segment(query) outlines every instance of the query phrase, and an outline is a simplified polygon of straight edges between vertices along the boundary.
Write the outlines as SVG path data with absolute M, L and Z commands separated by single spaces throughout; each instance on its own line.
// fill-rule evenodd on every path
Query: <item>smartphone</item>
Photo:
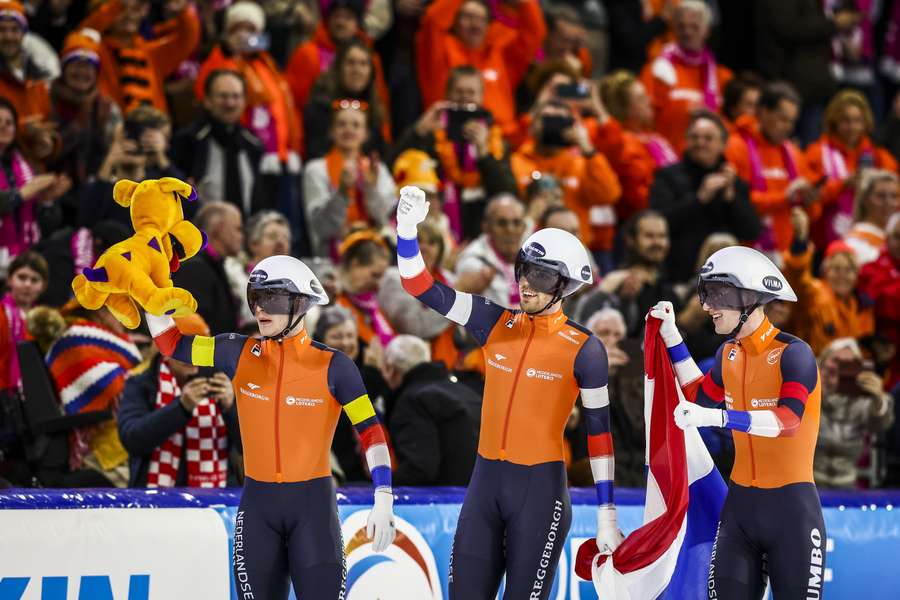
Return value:
M 446 132 L 448 139 L 457 142 L 462 142 L 466 141 L 463 135 L 463 130 L 466 123 L 473 120 L 479 120 L 483 121 L 489 126 L 492 121 L 492 116 L 486 109 L 474 104 L 458 105 L 454 107 L 446 109 L 445 113 L 447 121 Z
M 563 147 L 571 144 L 563 138 L 563 132 L 573 127 L 575 122 L 573 116 L 549 115 L 542 117 L 541 142 L 546 146 L 550 146 Z
M 555 93 L 559 98 L 564 99 L 582 100 L 588 98 L 590 94 L 590 88 L 585 82 L 577 82 L 570 84 L 560 84 L 555 87 Z
M 853 360 L 848 361 L 840 361 L 838 364 L 838 382 L 835 391 L 840 394 L 850 396 L 860 396 L 868 394 L 859 385 L 857 381 L 859 374 L 865 371 L 873 371 L 873 365 L 871 361 Z
M 140 144 L 140 140 L 146 128 L 144 124 L 127 119 L 124 122 L 124 129 L 125 137 Z
M 873 168 L 875 166 L 874 157 L 870 152 L 864 152 L 860 157 L 858 163 L 857 169 L 860 170 L 869 168 Z
M 246 38 L 243 49 L 246 51 L 259 52 L 266 51 L 270 48 L 271 40 L 269 34 L 265 33 L 261 33 L 259 34 L 252 34 Z

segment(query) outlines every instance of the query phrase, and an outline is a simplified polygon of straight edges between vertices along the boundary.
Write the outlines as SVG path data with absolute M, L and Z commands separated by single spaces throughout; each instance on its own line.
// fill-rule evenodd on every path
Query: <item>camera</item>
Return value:
M 575 122 L 573 116 L 551 115 L 546 115 L 541 117 L 541 143 L 546 146 L 561 147 L 570 145 L 570 142 L 566 141 L 562 133 L 574 126 Z
M 590 88 L 585 82 L 577 82 L 576 83 L 566 84 L 560 84 L 555 87 L 555 93 L 559 98 L 564 99 L 582 100 L 588 98 L 590 93 Z
M 485 109 L 475 104 L 459 104 L 445 110 L 446 120 L 446 132 L 448 139 L 457 142 L 465 142 L 463 131 L 466 123 L 473 120 L 479 120 L 483 121 L 489 126 L 492 121 L 492 115 Z

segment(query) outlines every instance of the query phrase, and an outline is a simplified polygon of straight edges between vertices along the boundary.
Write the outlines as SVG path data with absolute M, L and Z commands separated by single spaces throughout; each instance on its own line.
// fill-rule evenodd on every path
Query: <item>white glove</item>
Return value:
M 650 310 L 649 315 L 662 321 L 660 329 L 660 333 L 667 348 L 671 348 L 680 344 L 683 340 L 681 335 L 677 328 L 675 321 L 675 311 L 671 302 L 665 301 L 660 301 Z
M 721 409 L 707 408 L 690 402 L 682 401 L 677 406 L 674 413 L 675 421 L 679 428 L 684 429 L 691 427 L 724 427 L 725 423 L 725 411 Z
M 625 538 L 617 526 L 617 515 L 615 506 L 603 506 L 598 508 L 597 519 L 597 531 L 596 542 L 600 554 L 612 554 Z
M 392 544 L 396 534 L 393 511 L 393 495 L 391 491 L 377 490 L 374 495 L 374 506 L 368 518 L 366 531 L 368 539 L 372 540 L 373 550 L 378 553 L 382 552 Z
M 428 213 L 430 203 L 426 201 L 426 197 L 424 191 L 414 186 L 404 186 L 400 191 L 400 196 L 397 207 L 397 232 L 400 238 L 409 239 L 417 239 L 417 230 L 416 226 L 424 220 Z

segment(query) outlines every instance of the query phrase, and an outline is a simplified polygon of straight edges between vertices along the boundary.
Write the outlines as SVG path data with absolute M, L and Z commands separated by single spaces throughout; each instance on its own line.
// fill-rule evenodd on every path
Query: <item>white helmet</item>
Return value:
M 522 267 L 526 264 L 532 264 L 554 270 L 565 279 L 565 284 L 559 292 L 561 297 L 569 296 L 585 284 L 590 284 L 593 280 L 589 254 L 578 238 L 566 231 L 555 228 L 546 228 L 535 232 L 525 240 L 516 260 L 516 277 L 518 281 Z
M 310 268 L 297 258 L 285 255 L 275 255 L 262 260 L 255 266 L 250 274 L 248 284 L 248 290 L 264 290 L 279 291 L 309 296 L 313 298 L 316 304 L 327 305 L 329 300 L 324 288 Z
M 731 246 L 714 252 L 700 270 L 698 283 L 699 287 L 704 283 L 727 283 L 739 289 L 758 292 L 758 304 L 764 304 L 776 299 L 791 302 L 797 302 L 797 296 L 787 280 L 778 268 L 768 257 L 756 250 L 741 246 Z

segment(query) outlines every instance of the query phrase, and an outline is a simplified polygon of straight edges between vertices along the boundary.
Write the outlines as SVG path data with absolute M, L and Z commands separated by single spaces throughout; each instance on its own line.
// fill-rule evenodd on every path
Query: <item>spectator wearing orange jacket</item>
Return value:
M 817 245 L 824 246 L 845 236 L 851 227 L 853 219 L 854 192 L 861 170 L 868 168 L 877 168 L 897 172 L 897 162 L 888 151 L 875 145 L 870 137 L 874 129 L 874 118 L 868 102 L 860 92 L 853 90 L 844 90 L 833 96 L 826 109 L 824 119 L 824 134 L 806 149 L 806 158 L 816 182 L 823 182 L 820 194 L 820 199 L 823 210 L 822 216 L 813 228 L 812 237 Z
M 231 5 L 226 12 L 223 38 L 201 67 L 195 86 L 195 94 L 199 101 L 205 99 L 205 80 L 214 70 L 227 69 L 239 72 L 246 82 L 246 108 L 241 123 L 260 140 L 263 148 L 260 169 L 261 198 L 265 200 L 263 208 L 279 209 L 297 230 L 294 238 L 299 244 L 308 242 L 303 223 L 303 215 L 297 200 L 301 183 L 301 153 L 303 138 L 302 122 L 287 83 L 265 46 L 265 16 L 259 4 L 244 0 Z
M 487 4 L 479 0 L 436 0 L 428 8 L 422 18 L 416 40 L 418 77 L 425 107 L 442 99 L 450 70 L 467 63 L 481 70 L 485 85 L 485 106 L 493 115 L 505 136 L 515 135 L 517 129 L 514 96 L 518 86 L 544 39 L 546 27 L 538 0 L 508 0 L 508 5 L 502 8 L 505 18 L 517 19 L 515 30 L 505 25 L 490 27 L 490 14 Z
M 521 191 L 525 190 L 534 177 L 535 172 L 553 175 L 564 186 L 564 203 L 578 215 L 581 226 L 581 238 L 588 248 L 603 257 L 612 250 L 617 219 L 614 206 L 622 193 L 618 178 L 604 155 L 596 150 L 585 127 L 575 116 L 572 106 L 554 99 L 538 105 L 532 112 L 532 139 L 525 142 L 511 157 L 512 170 Z M 606 266 L 603 260 L 598 260 L 602 267 Z
M 783 272 L 797 295 L 799 304 L 804 307 L 802 314 L 794 314 L 792 331 L 806 341 L 817 355 L 834 340 L 840 338 L 861 338 L 874 333 L 874 313 L 870 302 L 861 300 L 857 295 L 856 290 L 859 273 L 859 266 L 854 252 L 851 247 L 842 241 L 833 242 L 827 247 L 821 267 L 822 278 L 815 278 L 812 273 L 814 245 L 809 242 L 810 226 L 809 217 L 806 212 L 798 207 L 792 211 L 794 238 L 789 251 L 785 251 Z
M 621 182 L 622 196 L 616 208 L 619 221 L 624 222 L 634 214 L 648 207 L 649 193 L 656 170 L 675 164 L 680 159 L 666 138 L 652 131 L 654 118 L 653 108 L 644 85 L 628 71 L 617 71 L 604 78 L 600 90 L 603 105 L 611 117 L 607 123 L 592 132 L 594 144 L 606 155 Z
M 729 138 L 725 154 L 727 159 L 735 168 L 739 177 L 750 184 L 752 200 L 763 222 L 763 231 L 755 246 L 761 251 L 770 253 L 785 251 L 790 244 L 793 234 L 790 214 L 792 205 L 804 204 L 815 219 L 819 210 L 814 204 L 815 191 L 811 183 L 813 176 L 802 153 L 788 138 L 794 127 L 800 108 L 800 98 L 788 83 L 776 82 L 765 87 L 760 100 L 759 119 L 746 115 L 738 118 L 736 125 L 737 132 Z
M 58 146 L 58 138 L 51 129 L 41 124 L 51 115 L 51 105 L 48 84 L 49 75 L 27 56 L 23 44 L 24 38 L 28 28 L 28 21 L 22 4 L 15 0 L 0 0 L 0 98 L 8 99 L 17 113 L 18 121 L 19 140 L 28 155 L 38 159 L 43 159 L 50 155 Z
M 356 38 L 371 47 L 371 41 L 362 28 L 365 4 L 362 0 L 334 0 L 328 5 L 323 19 L 310 39 L 296 47 L 292 55 L 285 73 L 293 94 L 295 104 L 302 109 L 306 106 L 316 80 L 332 66 L 340 47 Z M 377 54 L 373 54 L 373 65 L 375 72 L 375 85 L 380 100 L 385 107 L 389 108 L 389 95 L 380 58 Z
M 665 45 L 658 56 L 644 67 L 640 76 L 650 95 L 655 112 L 656 130 L 666 137 L 673 147 L 680 153 L 684 146 L 685 134 L 691 110 L 702 107 L 718 113 L 722 102 L 722 89 L 732 76 L 731 70 L 717 64 L 714 54 L 706 47 L 711 25 L 711 12 L 706 3 L 699 0 L 683 0 L 675 10 L 673 16 L 674 42 Z
M 149 12 L 150 2 L 143 0 L 112 0 L 99 6 L 79 25 L 78 29 L 95 29 L 102 34 L 101 55 L 100 90 L 116 100 L 125 113 L 142 104 L 151 104 L 161 112 L 168 112 L 164 86 L 164 79 L 176 70 L 182 62 L 192 55 L 200 39 L 200 23 L 194 8 L 185 0 L 170 0 L 168 8 L 177 13 L 177 17 L 163 26 L 165 34 L 148 41 L 139 32 L 141 22 Z

